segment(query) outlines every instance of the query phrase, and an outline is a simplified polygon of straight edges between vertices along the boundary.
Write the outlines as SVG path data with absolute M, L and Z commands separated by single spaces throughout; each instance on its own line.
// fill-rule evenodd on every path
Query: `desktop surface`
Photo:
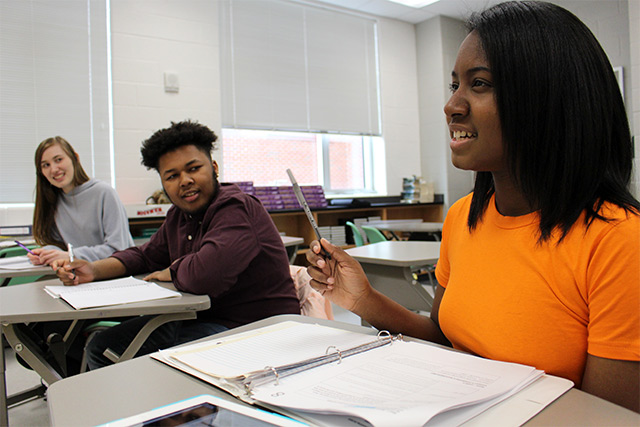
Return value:
M 52 424 L 56 426 L 90 426 L 108 422 L 201 394 L 211 394 L 227 400 L 238 401 L 230 395 L 204 382 L 155 360 L 147 355 L 138 358 L 56 382 L 49 388 L 48 399 Z M 571 389 L 525 424 L 535 426 L 555 426 L 578 425 L 588 426 L 609 425 L 640 425 L 640 415 L 575 389 Z M 376 331 L 370 328 L 338 322 L 293 315 L 282 315 L 256 322 L 216 335 L 221 337 L 287 320 L 318 323 L 374 335 Z M 94 405 L 96 395 L 109 404 Z M 475 425 L 488 425 L 486 420 Z M 493 417 L 493 425 L 500 424 Z

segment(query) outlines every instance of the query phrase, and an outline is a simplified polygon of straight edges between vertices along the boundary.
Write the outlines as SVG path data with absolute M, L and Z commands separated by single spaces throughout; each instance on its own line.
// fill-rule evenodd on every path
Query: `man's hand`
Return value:
M 154 281 L 171 282 L 172 280 L 170 272 L 170 268 L 169 267 L 163 270 L 156 271 L 143 278 L 143 280 L 148 281 Z
M 71 286 L 94 281 L 95 279 L 95 272 L 92 263 L 84 260 L 76 260 L 72 263 L 68 260 L 58 260 L 53 262 L 51 266 L 60 280 L 62 281 L 65 286 Z

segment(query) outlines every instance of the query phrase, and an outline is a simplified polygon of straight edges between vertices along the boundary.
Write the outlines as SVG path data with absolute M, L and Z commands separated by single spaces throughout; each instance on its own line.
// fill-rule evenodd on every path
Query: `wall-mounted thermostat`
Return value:
M 164 75 L 164 84 L 165 92 L 178 93 L 179 91 L 179 86 L 178 75 L 175 73 L 169 72 L 165 72 Z

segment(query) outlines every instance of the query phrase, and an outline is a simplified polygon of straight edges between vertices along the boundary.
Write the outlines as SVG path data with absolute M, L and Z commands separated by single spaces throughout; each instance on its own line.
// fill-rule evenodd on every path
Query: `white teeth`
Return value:
M 478 134 L 469 132 L 463 131 L 454 131 L 453 134 L 453 138 L 457 140 L 464 138 L 469 138 L 477 136 L 477 135 Z

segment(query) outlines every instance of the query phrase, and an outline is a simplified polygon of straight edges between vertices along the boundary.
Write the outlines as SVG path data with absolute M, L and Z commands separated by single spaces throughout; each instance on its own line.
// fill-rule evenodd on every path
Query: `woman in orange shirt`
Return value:
M 469 33 L 460 48 L 452 74 L 452 96 L 444 108 L 450 131 L 451 160 L 456 167 L 477 172 L 473 193 L 455 203 L 447 212 L 436 275 L 439 283 L 429 319 L 408 310 L 371 288 L 358 262 L 325 240 L 321 242 L 332 258 L 324 260 L 317 241 L 308 255 L 312 285 L 335 303 L 354 312 L 376 327 L 446 344 L 484 357 L 527 364 L 571 380 L 582 390 L 640 412 L 640 204 L 628 190 L 632 169 L 633 148 L 625 108 L 611 65 L 594 36 L 578 18 L 559 6 L 540 2 L 506 2 L 472 16 L 468 24 Z

